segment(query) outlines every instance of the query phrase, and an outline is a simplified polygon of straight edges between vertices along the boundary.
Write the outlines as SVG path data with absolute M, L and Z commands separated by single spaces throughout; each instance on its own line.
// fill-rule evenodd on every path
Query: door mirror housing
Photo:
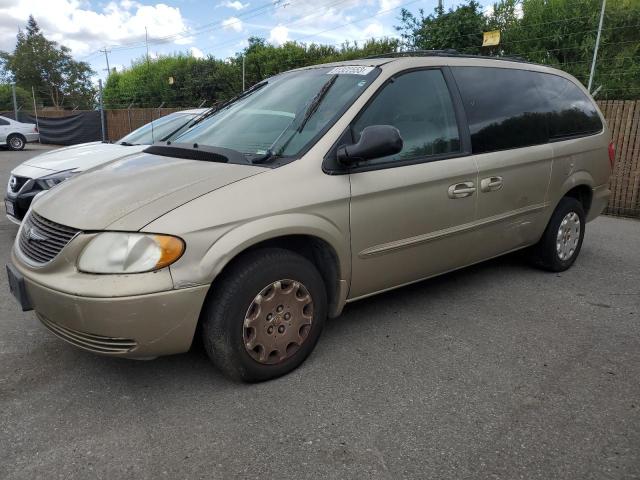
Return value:
M 337 157 L 338 161 L 344 164 L 349 164 L 387 156 L 399 153 L 403 147 L 403 141 L 398 129 L 390 125 L 375 125 L 364 128 L 362 132 L 359 140 L 356 144 L 340 146 L 337 151 Z

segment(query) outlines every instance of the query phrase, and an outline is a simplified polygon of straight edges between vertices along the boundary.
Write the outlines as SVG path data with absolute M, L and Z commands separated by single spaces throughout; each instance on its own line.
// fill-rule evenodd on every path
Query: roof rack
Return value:
M 383 54 L 379 54 L 365 57 L 366 59 L 385 58 L 411 57 L 428 56 L 452 57 L 465 58 L 476 58 L 494 60 L 511 61 L 525 63 L 532 63 L 521 57 L 517 56 L 494 56 L 480 55 L 462 54 L 454 49 L 447 49 L 437 50 L 411 50 L 407 51 L 391 52 Z

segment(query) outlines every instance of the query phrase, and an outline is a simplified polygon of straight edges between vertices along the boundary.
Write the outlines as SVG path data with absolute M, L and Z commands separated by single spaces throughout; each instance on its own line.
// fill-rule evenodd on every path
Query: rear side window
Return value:
M 547 117 L 550 141 L 557 140 L 569 137 L 581 136 L 599 133 L 603 127 L 601 120 L 593 103 L 578 86 L 566 78 L 551 74 L 537 73 L 535 75 L 542 95 L 548 104 L 548 113 Z
M 545 143 L 548 141 L 545 103 L 536 84 L 536 78 L 529 71 L 488 67 L 451 67 L 452 71 L 460 92 L 469 124 L 473 153 L 480 153 L 510 149 Z
M 0 118 L 0 125 L 1 125 L 5 126 L 11 124 L 8 121 L 3 118 Z
M 368 165 L 398 161 L 399 162 L 452 153 L 460 151 L 460 140 L 454 108 L 446 82 L 441 71 L 436 69 L 429 69 L 405 73 L 395 78 L 382 89 L 360 115 L 352 126 L 354 139 L 358 141 L 364 127 L 375 125 L 392 125 L 399 129 L 404 144 L 403 149 L 399 154 L 368 161 Z

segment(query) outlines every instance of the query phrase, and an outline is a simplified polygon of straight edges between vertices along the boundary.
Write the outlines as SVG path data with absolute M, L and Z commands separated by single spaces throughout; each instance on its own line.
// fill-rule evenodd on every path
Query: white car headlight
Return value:
M 60 183 L 79 173 L 72 170 L 68 170 L 66 171 L 59 172 L 37 179 L 36 181 L 40 186 L 42 188 L 46 190 L 51 188 Z
M 152 234 L 117 232 L 106 232 L 97 234 L 83 250 L 78 261 L 78 269 L 88 273 L 111 274 L 141 273 L 157 270 L 167 266 L 179 259 L 185 249 L 185 245 L 182 239 L 173 236 Z

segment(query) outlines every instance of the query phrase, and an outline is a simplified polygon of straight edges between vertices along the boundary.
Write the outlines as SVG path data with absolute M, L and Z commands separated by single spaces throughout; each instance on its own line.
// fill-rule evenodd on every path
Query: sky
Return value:
M 75 59 L 89 62 L 100 78 L 106 77 L 106 58 L 101 49 L 107 48 L 110 67 L 121 70 L 145 54 L 145 27 L 148 36 L 150 56 L 182 52 L 198 57 L 212 55 L 218 58 L 230 57 L 244 48 L 250 36 L 259 36 L 277 45 L 290 40 L 338 45 L 347 40 L 361 42 L 371 37 L 398 36 L 394 28 L 402 7 L 414 12 L 421 8 L 431 14 L 438 0 L 141 0 L 114 0 L 110 1 L 88 0 L 0 0 L 0 50 L 11 51 L 15 45 L 17 31 L 25 25 L 29 14 L 33 14 L 46 36 L 70 48 Z M 445 8 L 453 6 L 456 0 L 444 0 Z

